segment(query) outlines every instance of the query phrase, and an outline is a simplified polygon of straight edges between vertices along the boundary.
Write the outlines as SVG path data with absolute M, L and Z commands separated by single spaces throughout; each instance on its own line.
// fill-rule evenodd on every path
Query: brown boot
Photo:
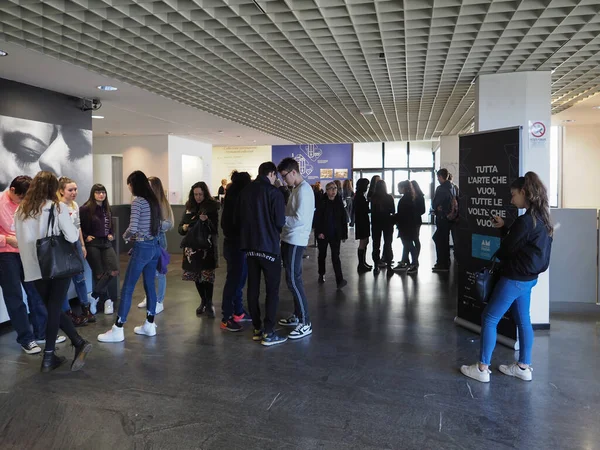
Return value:
M 82 316 L 79 316 L 73 313 L 72 310 L 68 310 L 67 312 L 66 310 L 66 314 L 72 321 L 74 326 L 77 327 L 81 327 L 86 325 L 88 321 L 88 319 Z
M 82 313 L 82 317 L 86 318 L 87 319 L 87 323 L 96 323 L 96 317 L 91 312 L 89 306 L 83 305 L 81 305 Z

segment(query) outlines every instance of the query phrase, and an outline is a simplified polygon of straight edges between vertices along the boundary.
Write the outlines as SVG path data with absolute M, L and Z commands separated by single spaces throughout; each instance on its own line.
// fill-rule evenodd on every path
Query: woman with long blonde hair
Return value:
M 61 309 L 71 281 L 70 277 L 65 278 L 43 279 L 37 254 L 37 241 L 50 233 L 54 235 L 62 234 L 67 241 L 73 243 L 77 242 L 80 236 L 79 231 L 75 226 L 70 218 L 68 208 L 59 202 L 57 195 L 59 184 L 55 175 L 46 171 L 40 171 L 32 181 L 30 187 L 15 214 L 15 229 L 20 251 L 20 255 L 23 265 L 25 281 L 33 281 L 46 306 L 48 314 L 45 349 L 41 368 L 41 372 L 49 372 L 55 369 L 65 362 L 66 358 L 57 356 L 54 351 L 59 327 L 66 333 L 75 349 L 75 355 L 71 368 L 72 372 L 83 368 L 85 358 L 92 348 L 91 344 L 80 336 L 75 329 L 71 320 Z M 51 212 L 54 216 L 53 228 L 49 229 Z
M 79 207 L 75 200 L 78 194 L 78 187 L 75 181 L 65 176 L 59 178 L 58 196 L 60 201 L 66 205 L 73 223 L 79 231 L 79 238 L 75 245 L 82 260 L 85 260 L 87 253 L 81 229 L 81 222 L 79 212 Z M 70 307 L 68 295 L 65 297 L 65 301 L 63 305 L 63 310 L 71 319 L 76 327 L 96 322 L 96 317 L 90 312 L 90 302 L 84 272 L 71 277 L 81 305 L 82 315 L 80 316 L 74 313 Z
M 173 228 L 174 224 L 174 215 L 170 204 L 167 198 L 160 178 L 152 176 L 148 178 L 148 180 L 152 189 L 158 200 L 160 208 L 161 220 L 161 228 L 158 238 L 161 248 L 166 250 L 167 246 L 166 232 Z M 156 314 L 158 314 L 164 310 L 164 304 L 163 304 L 166 292 L 166 275 L 156 271 L 156 279 L 158 284 L 157 295 Z M 142 302 L 138 304 L 138 308 L 146 308 L 147 304 L 147 297 Z

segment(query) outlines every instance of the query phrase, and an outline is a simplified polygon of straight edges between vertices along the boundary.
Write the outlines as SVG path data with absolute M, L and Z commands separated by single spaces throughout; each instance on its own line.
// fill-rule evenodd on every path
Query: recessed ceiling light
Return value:
M 600 110 L 600 106 L 594 106 L 593 109 L 597 109 Z
M 4 51 L 5 50 L 0 50 L 0 57 L 8 56 L 8 52 Z
M 367 110 L 365 111 L 361 111 L 360 114 L 364 116 L 370 115 L 374 115 L 374 112 L 371 110 Z
M 113 86 L 107 85 L 101 85 L 96 87 L 99 88 L 97 89 L 104 91 L 117 91 L 118 89 L 118 88 Z
M 98 115 L 92 115 L 92 118 L 95 119 L 104 119 L 104 116 Z
M 563 120 L 562 123 L 574 123 L 575 121 L 576 120 L 566 119 L 568 120 Z
M 219 134 L 223 134 L 224 132 L 221 130 L 218 131 Z

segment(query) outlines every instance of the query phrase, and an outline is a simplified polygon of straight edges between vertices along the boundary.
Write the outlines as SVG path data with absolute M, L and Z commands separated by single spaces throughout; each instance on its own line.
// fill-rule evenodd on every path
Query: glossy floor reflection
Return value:
M 39 373 L 40 356 L 26 356 L 15 342 L 13 332 L 0 336 L 0 449 L 314 449 L 600 449 L 600 361 L 598 357 L 600 312 L 594 307 L 561 306 L 551 317 L 552 331 L 537 332 L 534 353 L 534 382 L 526 383 L 494 372 L 491 385 L 481 385 L 460 375 L 458 366 L 476 361 L 478 342 L 471 342 L 475 335 L 454 325 L 455 289 L 450 276 L 430 273 L 433 247 L 424 244 L 421 271 L 417 277 L 355 274 L 355 241 L 343 245 L 344 270 L 350 284 L 341 292 L 336 291 L 333 276 L 322 287 L 317 284 L 316 249 L 309 249 L 304 268 L 314 328 L 312 337 L 267 349 L 251 341 L 251 328 L 237 334 L 220 331 L 217 320 L 196 317 L 194 312 L 199 300 L 192 284 L 180 281 L 179 257 L 170 272 L 165 311 L 157 317 L 158 337 L 134 336 L 133 327 L 143 321 L 143 311 L 133 308 L 124 344 L 97 344 L 95 336 L 109 328 L 114 318 L 99 315 L 99 323 L 80 329 L 95 347 L 83 372 L 69 373 L 66 367 L 46 376 Z M 514 361 L 513 351 L 498 346 L 493 364 Z M 281 316 L 292 311 L 291 295 L 282 287 Z M 225 267 L 220 268 L 215 295 L 220 302 Z M 430 228 L 424 227 L 424 243 L 428 243 Z M 140 284 L 134 304 L 143 298 Z M 71 348 L 62 345 L 61 354 L 71 354 Z

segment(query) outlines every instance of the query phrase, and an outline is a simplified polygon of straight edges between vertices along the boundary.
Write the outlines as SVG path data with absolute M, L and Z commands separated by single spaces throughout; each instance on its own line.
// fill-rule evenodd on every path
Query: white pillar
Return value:
M 551 72 L 526 72 L 486 75 L 479 76 L 476 83 L 475 100 L 475 131 L 483 131 L 518 126 L 522 127 L 521 175 L 530 170 L 536 172 L 548 188 L 550 180 L 550 143 L 549 138 L 551 119 Z M 531 318 L 533 324 L 542 326 L 549 325 L 549 274 L 547 272 L 541 275 L 537 285 L 532 291 Z
M 440 168 L 446 168 L 449 172 L 453 174 L 453 180 L 458 186 L 459 178 L 459 136 L 457 135 L 440 136 Z

